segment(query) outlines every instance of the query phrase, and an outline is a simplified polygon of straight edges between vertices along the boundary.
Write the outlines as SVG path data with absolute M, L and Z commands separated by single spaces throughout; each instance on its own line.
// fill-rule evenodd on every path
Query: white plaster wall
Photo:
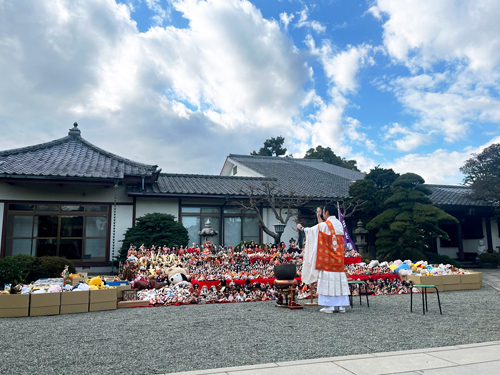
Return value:
M 297 241 L 298 239 L 298 233 L 296 229 L 296 225 L 295 221 L 297 214 L 297 210 L 293 210 L 294 214 L 289 220 L 286 227 L 284 232 L 281 237 L 281 241 L 285 243 L 288 247 L 290 239 L 293 238 Z M 270 230 L 274 231 L 274 224 L 279 223 L 271 209 L 265 208 L 263 210 L 263 218 L 266 225 Z M 274 239 L 265 233 L 263 233 L 263 243 L 274 243 Z M 282 214 L 286 216 L 286 213 Z
M 115 238 L 115 256 L 118 255 L 120 249 L 122 245 L 122 241 L 124 237 L 125 231 L 133 225 L 133 205 L 116 205 L 116 215 Z M 110 218 L 111 222 L 110 243 L 110 259 L 114 258 L 113 257 L 113 237 L 113 207 L 111 207 L 111 213 Z
M 492 233 L 493 249 L 498 252 L 500 249 L 500 235 L 498 229 L 498 224 L 497 219 L 492 218 L 491 221 L 492 229 Z
M 15 200 L 38 201 L 71 202 L 95 202 L 110 203 L 114 202 L 114 188 L 110 187 L 91 185 L 65 184 L 61 186 L 56 184 L 44 183 L 24 183 L 20 182 L 12 185 L 5 183 L 0 183 L 0 200 Z M 125 186 L 119 186 L 117 189 L 117 202 L 128 202 L 132 203 L 132 198 L 127 196 Z
M 497 222 L 493 217 L 490 221 L 491 225 L 492 241 L 494 250 L 499 250 L 495 248 L 500 245 L 500 241 Z M 463 239 L 463 246 L 464 252 L 477 252 L 479 239 Z M 437 243 L 438 247 L 438 253 L 442 255 L 446 255 L 452 258 L 457 258 L 458 247 L 452 248 L 440 248 L 440 242 L 438 239 Z M 486 224 L 486 220 L 482 219 L 483 232 L 484 236 L 482 239 L 487 247 Z
M 178 199 L 172 198 L 159 198 L 137 197 L 136 202 L 136 218 L 143 216 L 148 213 L 156 213 L 154 212 L 170 214 L 174 216 L 178 222 L 179 220 L 179 203 Z

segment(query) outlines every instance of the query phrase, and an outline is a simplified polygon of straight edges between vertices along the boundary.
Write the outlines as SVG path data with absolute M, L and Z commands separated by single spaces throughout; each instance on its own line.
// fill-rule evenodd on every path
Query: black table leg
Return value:
M 422 288 L 421 292 L 422 294 L 422 303 L 423 311 L 423 315 L 425 315 L 425 303 L 424 294 L 426 294 L 426 288 Z
M 439 292 L 437 288 L 437 287 L 435 288 L 436 290 L 438 301 L 440 312 L 441 316 L 442 315 L 442 311 L 440 301 Z
M 412 298 L 413 292 L 412 294 L 412 289 L 410 289 L 410 302 L 411 300 L 410 307 L 410 312 L 412 312 Z

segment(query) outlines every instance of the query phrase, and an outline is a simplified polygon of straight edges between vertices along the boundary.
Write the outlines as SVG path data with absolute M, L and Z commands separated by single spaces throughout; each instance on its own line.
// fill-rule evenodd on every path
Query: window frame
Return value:
M 59 202 L 55 203 L 51 202 L 27 202 L 23 201 L 19 202 L 4 202 L 4 223 L 5 239 L 4 244 L 5 248 L 4 252 L 4 256 L 12 252 L 13 248 L 9 248 L 9 241 L 13 241 L 19 239 L 31 240 L 30 255 L 38 257 L 39 256 L 37 240 L 56 240 L 56 256 L 61 256 L 61 240 L 71 240 L 73 239 L 81 241 L 81 254 L 80 258 L 68 259 L 76 263 L 100 263 L 109 261 L 110 253 L 110 238 L 111 204 L 98 202 L 71 202 L 63 203 Z M 31 230 L 31 237 L 11 236 L 8 235 L 9 223 L 9 218 L 15 216 L 23 216 L 32 217 Z M 37 230 L 37 236 L 34 236 L 37 223 L 35 219 L 38 216 L 57 216 L 57 232 L 56 236 L 47 237 L 39 236 Z M 82 226 L 82 235 L 66 237 L 62 236 L 62 228 L 61 223 L 63 217 L 83 217 Z M 88 217 L 102 217 L 106 218 L 105 236 L 86 236 L 86 226 Z M 105 253 L 103 257 L 85 258 L 86 243 L 86 239 L 103 239 L 105 242 Z M 33 210 L 12 210 L 10 205 L 33 205 Z M 37 211 L 38 205 L 43 206 L 58 206 L 58 211 Z M 67 211 L 62 209 L 62 206 L 80 206 L 84 209 L 76 211 Z M 97 206 L 106 207 L 106 211 L 87 211 L 87 206 Z

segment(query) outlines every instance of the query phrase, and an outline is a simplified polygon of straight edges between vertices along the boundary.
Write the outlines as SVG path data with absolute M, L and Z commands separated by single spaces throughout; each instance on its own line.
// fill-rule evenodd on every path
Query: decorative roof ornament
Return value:
M 70 129 L 68 133 L 69 136 L 78 137 L 82 136 L 81 135 L 81 131 L 78 128 L 78 123 L 74 121 L 73 128 Z

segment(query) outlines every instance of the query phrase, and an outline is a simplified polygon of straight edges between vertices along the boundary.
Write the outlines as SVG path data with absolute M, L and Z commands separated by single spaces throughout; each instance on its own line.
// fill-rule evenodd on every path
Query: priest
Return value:
M 326 306 L 319 311 L 324 313 L 345 312 L 345 307 L 349 305 L 349 297 L 350 293 L 346 275 L 344 269 L 343 228 L 341 223 L 333 214 L 336 208 L 333 204 L 327 204 L 324 209 L 318 208 L 316 213 L 318 220 L 318 224 L 310 228 L 303 227 L 301 223 L 297 224 L 297 229 L 304 232 L 306 237 L 306 245 L 304 249 L 303 258 L 302 281 L 309 285 L 317 281 L 317 291 L 319 296 L 318 305 Z

